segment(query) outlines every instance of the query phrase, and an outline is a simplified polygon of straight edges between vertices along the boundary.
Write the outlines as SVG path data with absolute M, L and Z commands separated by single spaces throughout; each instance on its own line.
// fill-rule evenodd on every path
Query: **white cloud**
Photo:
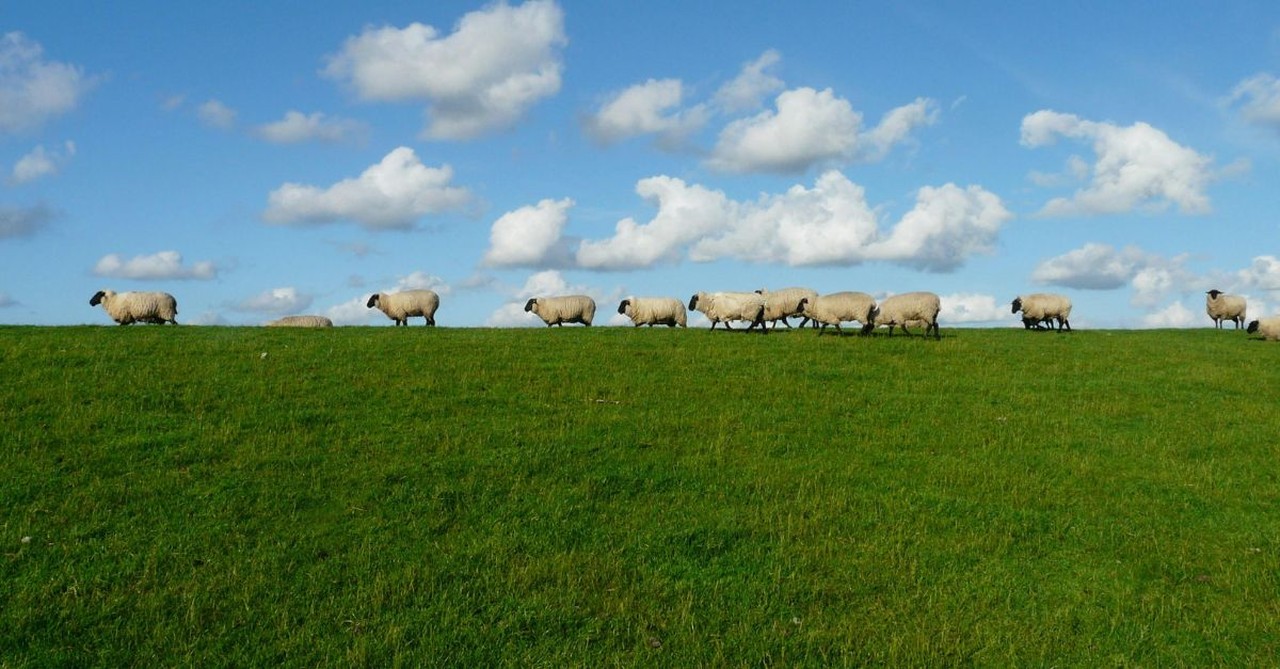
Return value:
M 415 271 L 407 275 L 399 277 L 393 287 L 382 292 L 399 292 L 409 290 L 431 290 L 442 296 L 447 295 L 452 291 L 449 284 L 441 277 L 420 271 Z
M 1240 113 L 1247 122 L 1280 131 L 1280 80 L 1268 73 L 1260 73 L 1237 84 L 1228 100 L 1228 104 L 1240 103 Z
M 684 93 L 682 84 L 679 79 L 650 80 L 644 83 L 632 86 L 610 97 L 596 113 L 585 121 L 585 130 L 597 141 L 608 144 L 641 134 L 655 134 L 668 144 L 674 144 L 702 126 L 707 116 L 705 108 L 699 105 L 686 110 L 680 109 Z
M 375 322 L 375 316 L 385 320 L 385 316 L 378 309 L 371 309 L 367 307 L 368 295 L 353 298 L 327 309 L 324 313 L 335 325 L 367 325 Z
M 328 118 L 325 114 L 318 112 L 307 115 L 297 111 L 289 110 L 281 120 L 258 126 L 255 131 L 256 135 L 269 142 L 287 144 L 315 141 L 326 143 L 360 142 L 368 131 L 367 126 L 359 121 L 340 118 Z
M 1132 246 L 1119 250 L 1109 245 L 1096 243 L 1087 243 L 1082 247 L 1042 262 L 1033 270 L 1032 277 L 1033 282 L 1081 289 L 1104 290 L 1119 288 L 1129 283 L 1139 271 L 1155 262 L 1157 258 Z
M 1160 211 L 1173 204 L 1184 214 L 1200 214 L 1210 211 L 1210 202 L 1205 190 L 1214 177 L 1211 169 L 1213 160 L 1173 141 L 1163 131 L 1141 122 L 1125 127 L 1108 123 L 1083 120 L 1076 116 L 1043 109 L 1023 118 L 1020 140 L 1024 146 L 1035 148 L 1053 144 L 1059 136 L 1090 142 L 1098 160 L 1091 166 L 1092 178 L 1087 186 L 1076 191 L 1071 198 L 1053 198 L 1039 213 L 1052 216 L 1119 213 L 1141 208 Z
M 361 99 L 376 101 L 426 100 L 429 119 L 425 134 L 435 139 L 465 139 L 514 124 L 533 104 L 560 91 L 562 65 L 559 48 L 567 44 L 561 8 L 551 0 L 531 0 L 515 7 L 500 3 L 464 15 L 451 35 L 443 36 L 432 26 L 414 23 L 402 29 L 393 27 L 369 28 L 359 35 L 347 39 L 339 53 L 329 58 L 324 75 L 350 84 Z
M 304 293 L 300 293 L 295 287 L 281 287 L 268 290 L 240 302 L 234 308 L 239 311 L 257 312 L 280 315 L 299 312 L 308 308 L 312 303 L 313 299 L 311 295 Z
M 782 90 L 785 85 L 783 81 L 766 70 L 771 69 L 781 61 L 781 56 L 778 51 L 771 49 L 766 51 L 756 60 L 745 64 L 736 78 L 720 87 L 714 97 L 714 101 L 719 108 L 727 112 L 749 111 L 760 107 L 766 97 Z
M 98 261 L 93 269 L 93 275 L 104 277 L 143 280 L 167 279 L 172 280 L 185 280 L 189 279 L 206 280 L 215 278 L 218 270 L 212 261 L 202 261 L 183 267 L 181 254 L 176 251 L 162 251 L 151 255 L 139 256 L 126 260 L 117 254 L 109 254 Z
M 1142 320 L 1143 327 L 1150 328 L 1186 328 L 1200 326 L 1204 317 L 1203 312 L 1197 313 L 1187 308 L 1179 300 L 1170 304 L 1163 309 L 1145 315 Z
M 1002 225 L 1012 217 L 997 196 L 977 186 L 962 188 L 953 184 L 919 189 L 915 206 L 891 229 L 882 233 L 876 212 L 867 204 L 863 189 L 835 170 L 820 175 L 812 189 L 797 185 L 780 195 L 765 195 L 752 202 L 735 202 L 722 193 L 666 176 L 644 179 L 637 186 L 637 193 L 657 206 L 658 212 L 650 222 L 641 224 L 630 218 L 618 222 L 613 238 L 582 241 L 576 257 L 581 267 L 609 270 L 634 269 L 679 260 L 687 247 L 689 259 L 700 262 L 726 258 L 792 265 L 849 265 L 876 260 L 894 262 L 931 271 L 950 271 L 961 265 L 970 255 L 987 252 Z
M 211 127 L 226 130 L 234 127 L 237 112 L 223 103 L 215 99 L 210 99 L 199 106 L 196 113 L 201 122 Z
M 75 153 L 75 144 L 67 140 L 62 151 L 46 151 L 43 145 L 38 145 L 30 152 L 18 160 L 11 173 L 10 182 L 16 184 L 25 184 L 46 177 L 56 175 L 60 169 Z
M 955 293 L 947 295 L 940 296 L 942 310 L 939 315 L 939 320 L 944 323 L 987 323 L 1013 320 L 1008 304 L 998 303 L 994 296 L 974 293 Z
M 524 207 L 505 213 L 494 222 L 490 236 L 490 245 L 482 261 L 485 266 L 522 267 L 539 267 L 563 265 L 569 263 L 570 255 L 567 240 L 562 239 L 562 231 L 567 221 L 568 211 L 574 204 L 573 200 L 567 198 L 557 201 L 544 199 L 536 205 Z
M 321 224 L 347 220 L 356 222 L 370 230 L 407 229 L 423 216 L 460 208 L 471 199 L 467 189 L 449 186 L 453 175 L 451 167 L 429 168 L 423 165 L 413 150 L 406 147 L 398 147 L 386 155 L 379 163 L 368 168 L 357 178 L 344 180 L 325 189 L 289 182 L 270 193 L 263 218 L 270 223 L 287 224 Z
M 55 216 L 54 212 L 45 205 L 38 205 L 30 207 L 12 207 L 0 205 L 0 240 L 32 236 L 48 225 Z
M 1250 266 L 1236 273 L 1237 285 L 1239 289 L 1280 290 L 1280 259 L 1274 256 L 1267 255 L 1253 258 Z
M 729 172 L 799 173 L 818 165 L 849 162 L 856 159 L 872 161 L 882 159 L 892 147 L 908 138 L 913 129 L 936 121 L 936 103 L 923 98 L 890 111 L 874 129 L 860 136 L 862 115 L 854 110 L 848 101 L 838 97 L 829 89 L 798 88 L 781 93 L 775 100 L 776 110 L 767 110 L 753 117 L 734 121 L 722 130 L 707 165 L 714 169 Z
M 0 133 L 13 133 L 37 128 L 49 119 L 74 109 L 81 99 L 96 83 L 95 79 L 85 76 L 80 67 L 63 63 L 43 60 L 43 47 L 20 32 L 9 32 L 0 37 Z

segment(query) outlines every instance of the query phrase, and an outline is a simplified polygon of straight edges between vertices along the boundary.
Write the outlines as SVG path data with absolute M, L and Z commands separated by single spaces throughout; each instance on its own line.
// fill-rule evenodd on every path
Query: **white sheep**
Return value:
M 586 326 L 591 326 L 597 306 L 592 298 L 584 295 L 572 295 L 556 297 L 536 297 L 528 300 L 524 310 L 535 314 L 545 322 L 549 327 L 555 325 L 563 326 L 564 323 L 580 323 Z
M 1206 312 L 1214 322 L 1217 329 L 1222 329 L 1222 321 L 1227 320 L 1232 321 L 1237 329 L 1244 326 L 1247 308 L 1247 300 L 1241 296 L 1225 294 L 1221 291 L 1215 289 L 1206 292 Z
M 137 322 L 160 324 L 167 323 L 177 324 L 176 318 L 177 312 L 176 298 L 166 292 L 131 292 L 117 293 L 111 290 L 100 290 L 92 296 L 89 302 L 91 306 L 102 305 L 110 317 L 120 325 L 128 325 Z
M 732 329 L 729 322 L 737 320 L 751 322 L 748 330 L 760 325 L 762 332 L 767 333 L 764 322 L 765 297 L 757 293 L 733 292 L 698 292 L 691 297 L 688 308 L 702 312 L 712 323 L 711 327 L 712 331 L 718 323 L 724 323 L 726 329 Z
M 800 287 L 792 287 L 773 291 L 762 289 L 754 291 L 765 297 L 765 309 L 763 320 L 767 322 L 772 322 L 774 329 L 779 320 L 790 329 L 792 327 L 787 319 L 793 316 L 802 317 L 801 328 L 810 320 L 798 306 L 801 300 L 805 298 L 817 298 L 818 292 L 811 289 Z
M 1280 341 L 1280 316 L 1272 316 L 1261 319 L 1255 319 L 1248 324 L 1246 331 L 1249 334 L 1255 334 L 1260 333 L 1266 341 Z
M 1064 295 L 1040 293 L 1034 293 L 1028 295 L 1015 297 L 1011 304 L 1011 313 L 1017 313 L 1021 311 L 1024 328 L 1029 329 L 1036 327 L 1043 322 L 1047 322 L 1052 326 L 1056 320 L 1058 331 L 1067 330 L 1072 330 L 1069 321 L 1072 305 L 1071 300 Z
M 622 300 L 618 308 L 618 313 L 627 315 L 637 328 L 642 325 L 666 325 L 670 327 L 687 327 L 687 315 L 685 305 L 679 300 L 674 298 L 658 297 L 638 297 L 629 296 Z
M 432 290 L 409 290 L 396 293 L 375 293 L 371 295 L 366 304 L 367 308 L 379 308 L 383 313 L 394 321 L 396 326 L 408 326 L 408 318 L 419 316 L 424 317 L 426 326 L 432 326 L 436 324 L 434 316 L 439 306 L 439 296 Z
M 314 315 L 294 315 L 283 317 L 279 319 L 266 323 L 266 327 L 301 327 L 318 328 L 333 327 L 332 320 L 324 316 Z
M 798 306 L 806 317 L 821 325 L 820 336 L 828 325 L 834 325 L 837 332 L 843 334 L 840 322 L 855 321 L 863 324 L 862 332 L 869 332 L 873 326 L 871 324 L 871 315 L 876 307 L 876 301 L 871 295 L 861 292 L 846 291 L 818 296 L 814 298 L 804 297 Z
M 888 325 L 891 337 L 895 325 L 902 328 L 904 333 L 911 334 L 907 329 L 908 322 L 918 321 L 926 325 L 925 336 L 932 330 L 936 338 L 940 339 L 937 318 L 940 311 L 940 298 L 932 292 L 910 292 L 889 297 L 884 300 L 871 313 L 872 327 Z

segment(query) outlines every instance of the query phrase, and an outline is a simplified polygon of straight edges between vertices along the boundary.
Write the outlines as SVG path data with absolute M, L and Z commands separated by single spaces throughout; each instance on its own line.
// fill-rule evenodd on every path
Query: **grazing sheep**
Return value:
M 634 297 L 630 296 L 622 300 L 618 308 L 618 313 L 627 315 L 637 327 L 644 325 L 666 325 L 670 327 L 687 327 L 687 317 L 685 305 L 676 298 L 656 297 Z
M 1232 321 L 1238 329 L 1244 326 L 1247 308 L 1247 302 L 1244 297 L 1235 295 L 1227 295 L 1218 289 L 1207 291 L 1206 306 L 1206 312 L 1214 322 L 1217 329 L 1222 329 L 1222 321 L 1227 320 Z
M 327 317 L 316 315 L 294 315 L 284 317 L 267 323 L 266 327 L 301 327 L 318 328 L 333 327 L 332 321 Z
M 410 290 L 397 293 L 376 293 L 370 296 L 366 304 L 368 308 L 378 307 L 382 312 L 394 321 L 396 326 L 408 326 L 408 318 L 418 316 L 424 317 L 426 326 L 436 326 L 434 315 L 439 306 L 439 296 L 432 290 Z
M 166 292 L 133 292 L 117 293 L 111 290 L 100 290 L 92 296 L 89 302 L 91 306 L 102 305 L 110 317 L 120 325 L 128 325 L 137 322 L 158 324 L 171 323 L 176 324 L 177 307 L 175 298 Z
M 810 319 L 797 306 L 803 298 L 816 298 L 819 294 L 811 289 L 799 287 L 792 287 L 773 291 L 762 289 L 754 291 L 765 297 L 765 312 L 763 317 L 764 321 L 773 323 L 773 328 L 780 321 L 789 328 L 793 327 L 786 318 L 796 316 L 803 318 L 799 327 L 803 327 Z M 815 321 L 814 326 L 818 326 Z
M 591 326 L 597 304 L 588 296 L 578 295 L 556 297 L 537 297 L 529 299 L 525 306 L 525 312 L 532 312 L 541 318 L 549 327 L 555 325 L 563 326 L 564 323 L 580 323 L 586 326 Z
M 828 325 L 834 325 L 838 333 L 842 334 L 841 321 L 856 321 L 862 323 L 864 333 L 871 330 L 871 315 L 877 304 L 871 295 L 860 292 L 844 291 L 810 298 L 806 297 L 802 298 L 798 306 L 804 315 L 815 323 L 821 325 L 820 336 Z
M 940 299 L 936 294 L 929 292 L 911 292 L 888 297 L 873 310 L 871 315 L 872 327 L 887 325 L 891 337 L 895 325 L 902 328 L 904 333 L 911 334 L 907 329 L 907 324 L 916 321 L 926 324 L 925 337 L 932 330 L 936 338 L 940 339 L 937 317 L 940 310 Z
M 1038 328 L 1041 323 L 1048 322 L 1051 328 L 1056 320 L 1059 333 L 1064 328 L 1068 331 L 1072 330 L 1069 321 L 1072 305 L 1069 298 L 1056 294 L 1035 293 L 1027 295 L 1015 297 L 1011 304 L 1011 313 L 1022 312 L 1022 321 L 1026 329 Z
M 740 320 L 752 322 L 748 330 L 760 325 L 762 332 L 767 334 L 767 330 L 764 326 L 765 297 L 756 293 L 730 292 L 717 292 L 713 293 L 697 292 L 691 298 L 688 309 L 701 311 L 712 323 L 711 327 L 713 331 L 717 323 L 723 322 L 726 329 L 731 329 L 730 321 Z
M 1261 333 L 1264 340 L 1271 341 L 1280 341 L 1280 316 L 1273 316 L 1252 321 L 1248 324 L 1246 332 L 1249 334 Z

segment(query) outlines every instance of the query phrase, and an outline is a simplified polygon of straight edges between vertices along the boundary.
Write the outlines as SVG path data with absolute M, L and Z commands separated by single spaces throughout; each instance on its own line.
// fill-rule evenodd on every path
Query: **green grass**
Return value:
M 0 666 L 809 666 L 882 665 L 1260 666 L 1280 658 L 1280 412 L 1280 348 L 1228 331 L 1083 331 L 1071 334 L 945 329 L 942 341 L 787 332 L 772 336 L 625 328 L 500 330 L 401 328 L 273 329 L 134 326 L 0 329 Z

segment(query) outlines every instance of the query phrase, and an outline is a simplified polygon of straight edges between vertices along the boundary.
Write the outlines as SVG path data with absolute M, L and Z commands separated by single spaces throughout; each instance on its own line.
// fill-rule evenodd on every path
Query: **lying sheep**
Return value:
M 367 308 L 379 308 L 383 313 L 394 321 L 396 326 L 408 326 L 408 318 L 419 316 L 424 317 L 426 326 L 436 326 L 434 315 L 439 306 L 439 296 L 432 290 L 409 290 L 396 293 L 375 293 L 371 295 L 366 304 Z
M 872 327 L 888 325 L 891 337 L 895 325 L 902 328 L 904 333 L 911 334 L 907 329 L 908 322 L 918 321 L 926 325 L 924 337 L 932 330 L 936 338 L 940 339 L 937 317 L 940 311 L 940 299 L 936 294 L 929 292 L 911 292 L 888 297 L 873 310 L 871 315 Z
M 687 327 L 687 315 L 685 306 L 678 299 L 661 297 L 635 297 L 629 296 L 622 300 L 618 308 L 618 313 L 627 315 L 637 328 L 642 325 L 666 325 L 670 327 Z
M 525 311 L 534 313 L 546 323 L 549 327 L 555 325 L 561 326 L 565 323 L 579 323 L 590 326 L 594 317 L 596 305 L 593 299 L 584 295 L 573 295 L 557 297 L 537 297 L 529 299 L 525 306 Z
M 1250 334 L 1260 333 L 1266 341 L 1280 341 L 1280 316 L 1272 316 L 1263 319 L 1251 321 L 1248 325 L 1246 332 Z
M 749 330 L 760 325 L 762 332 L 767 333 L 764 323 L 765 298 L 757 293 L 727 292 L 716 292 L 712 293 L 698 292 L 691 297 L 688 308 L 702 312 L 712 323 L 711 327 L 713 331 L 717 323 L 723 322 L 726 329 L 732 329 L 729 322 L 737 320 L 750 322 Z
M 170 294 L 163 292 L 133 292 L 117 293 L 111 290 L 100 290 L 91 297 L 89 304 L 95 306 L 101 304 L 110 317 L 120 325 L 127 325 L 137 322 L 160 324 L 168 323 L 177 324 L 176 318 L 177 312 L 176 299 Z
M 1022 312 L 1022 321 L 1026 329 L 1038 328 L 1041 323 L 1048 322 L 1051 328 L 1056 320 L 1058 331 L 1067 330 L 1072 330 L 1069 321 L 1072 304 L 1068 297 L 1056 294 L 1034 293 L 1028 295 L 1015 297 L 1011 304 L 1011 313 Z
M 800 324 L 802 328 L 809 319 L 796 307 L 803 298 L 816 298 L 819 294 L 811 289 L 799 287 L 793 287 L 772 291 L 761 289 L 754 291 L 765 297 L 765 309 L 763 320 L 767 322 L 772 322 L 774 329 L 779 320 L 790 329 L 792 327 L 787 318 L 797 316 L 803 318 Z
M 871 315 L 877 305 L 874 298 L 866 293 L 846 291 L 811 298 L 803 297 L 797 307 L 805 316 L 821 326 L 820 336 L 828 325 L 834 325 L 838 333 L 842 334 L 841 321 L 856 321 L 863 324 L 862 333 L 870 332 L 871 327 Z
M 1227 320 L 1232 321 L 1237 329 L 1244 326 L 1247 308 L 1247 300 L 1241 296 L 1225 294 L 1221 291 L 1215 289 L 1207 291 L 1206 306 L 1206 312 L 1214 322 L 1217 329 L 1222 329 L 1222 321 Z
M 314 315 L 294 315 L 284 317 L 267 323 L 266 327 L 301 327 L 318 328 L 333 327 L 332 320 L 324 316 Z

